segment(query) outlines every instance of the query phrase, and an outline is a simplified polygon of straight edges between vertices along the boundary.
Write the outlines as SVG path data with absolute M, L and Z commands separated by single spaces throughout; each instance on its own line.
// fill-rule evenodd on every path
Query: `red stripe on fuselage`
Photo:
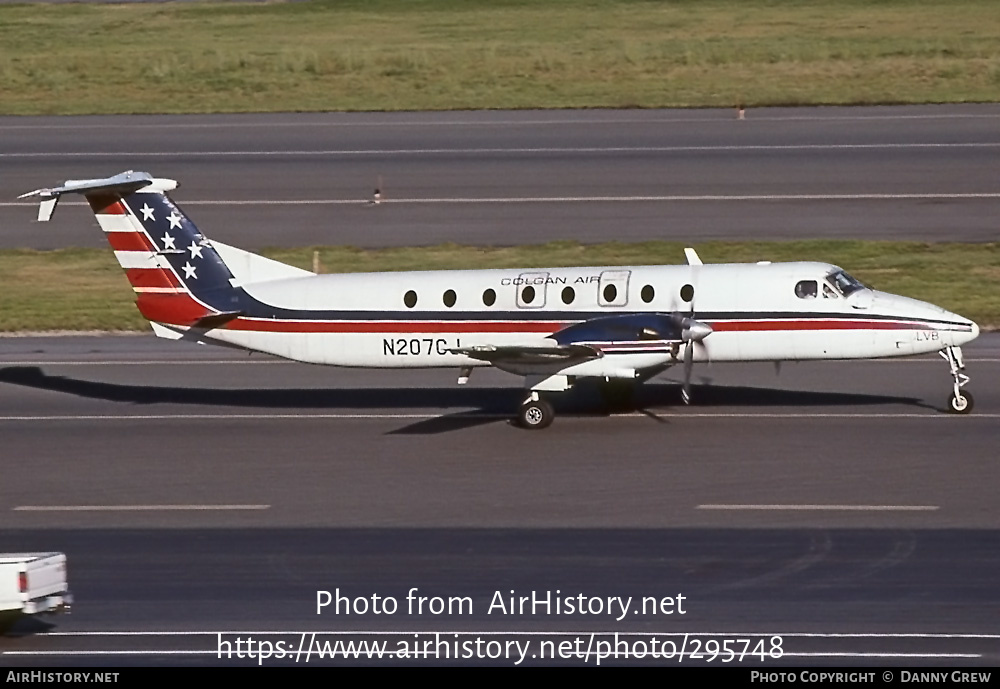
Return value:
M 106 236 L 111 247 L 117 251 L 156 251 L 155 247 L 143 233 L 135 232 L 107 232 Z
M 843 319 L 839 320 L 823 319 L 783 320 L 772 320 L 723 321 L 710 323 L 713 330 L 719 332 L 797 331 L 808 330 L 817 331 L 836 330 L 923 330 L 935 329 L 931 324 L 874 320 L 865 320 Z
M 269 332 L 314 333 L 465 333 L 473 332 L 508 333 L 527 333 L 550 334 L 559 330 L 570 323 L 560 322 L 538 322 L 526 321 L 504 322 L 488 321 L 474 322 L 369 321 L 305 321 L 271 320 L 240 318 L 225 324 L 225 328 L 235 330 Z
M 302 333 L 352 333 L 356 334 L 409 333 L 532 333 L 546 335 L 554 333 L 573 323 L 568 321 L 316 321 L 271 320 L 241 317 L 224 325 L 225 329 L 246 331 Z M 793 320 L 774 320 L 720 321 L 709 323 L 716 332 L 820 331 L 843 330 L 937 330 L 933 324 L 873 320 L 833 319 L 809 319 Z

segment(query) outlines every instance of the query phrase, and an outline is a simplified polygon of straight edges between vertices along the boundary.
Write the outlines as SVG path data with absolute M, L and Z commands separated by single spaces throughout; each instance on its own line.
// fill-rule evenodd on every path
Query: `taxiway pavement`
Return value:
M 78 610 L 48 632 L 0 639 L 6 663 L 215 664 L 216 631 L 325 632 L 408 632 L 576 632 L 785 634 L 786 664 L 996 663 L 996 569 L 1000 561 L 1000 513 L 995 498 L 1000 338 L 988 334 L 966 349 L 977 409 L 967 417 L 941 413 L 950 380 L 941 359 L 786 364 L 778 377 L 770 364 L 697 366 L 694 406 L 683 407 L 669 373 L 645 387 L 641 413 L 607 416 L 591 390 L 563 399 L 555 425 L 543 432 L 521 431 L 504 420 L 519 399 L 518 379 L 477 370 L 468 389 L 454 386 L 454 371 L 377 372 L 321 368 L 160 341 L 149 336 L 0 339 L 0 431 L 3 435 L 4 480 L 0 484 L 0 550 L 67 551 Z M 691 611 L 682 618 L 633 613 L 620 621 L 605 616 L 485 614 L 496 592 L 558 591 L 598 596 L 688 596 Z M 316 590 L 404 598 L 412 586 L 429 596 L 469 596 L 477 612 L 469 615 L 315 615 Z
M 739 122 L 730 110 L 503 111 L 440 113 L 349 113 L 115 117 L 0 117 L 0 247 L 104 246 L 101 234 L 86 208 L 71 198 L 46 227 L 34 224 L 34 204 L 16 200 L 16 195 L 70 179 L 100 177 L 135 168 L 182 182 L 174 196 L 207 236 L 241 247 L 333 245 L 384 246 L 426 245 L 446 242 L 511 245 L 558 240 L 603 241 L 834 238 L 996 241 L 1000 201 L 995 162 L 1000 145 L 1000 107 L 990 104 L 904 107 L 758 109 Z M 377 186 L 384 200 L 377 207 L 369 203 Z

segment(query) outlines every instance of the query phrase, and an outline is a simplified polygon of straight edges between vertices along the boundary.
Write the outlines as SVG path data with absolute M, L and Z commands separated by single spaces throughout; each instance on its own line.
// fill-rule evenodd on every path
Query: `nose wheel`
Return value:
M 958 414 L 967 414 L 972 411 L 974 403 L 972 395 L 963 389 L 971 378 L 963 372 L 965 368 L 960 347 L 950 346 L 938 353 L 949 363 L 951 377 L 953 378 L 953 390 L 948 402 L 948 412 Z
M 966 414 L 971 412 L 974 404 L 974 400 L 970 392 L 962 391 L 956 395 L 954 392 L 949 398 L 949 403 L 948 408 L 949 412 L 959 414 Z

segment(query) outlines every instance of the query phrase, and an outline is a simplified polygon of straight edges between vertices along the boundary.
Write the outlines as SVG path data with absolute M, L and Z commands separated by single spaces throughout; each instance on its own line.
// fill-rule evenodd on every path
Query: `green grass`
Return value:
M 793 242 L 711 242 L 698 245 L 699 253 L 707 263 L 728 262 L 814 260 L 837 264 L 879 289 L 931 302 L 977 321 L 984 329 L 1000 329 L 1000 244 L 979 244 L 816 240 Z M 94 249 L 71 249 L 54 251 L 0 250 L 0 332 L 67 330 L 144 330 L 148 327 L 133 305 L 134 295 L 110 251 Z M 683 244 L 674 242 L 618 243 L 585 245 L 574 242 L 557 242 L 535 246 L 485 248 L 451 245 L 430 247 L 365 250 L 348 247 L 317 247 L 323 272 L 349 272 L 561 266 L 674 264 L 683 262 Z M 311 267 L 314 248 L 264 250 L 266 256 L 305 268 Z
M 212 3 L 0 5 L 0 114 L 210 112 L 593 107 L 717 106 L 839 103 L 844 104 L 992 101 L 1000 99 L 1000 13 L 995 0 L 830 0 L 694 0 L 667 2 L 631 0 L 539 0 L 532 2 L 481 0 L 375 0 L 368 2 L 315 0 L 291 3 Z

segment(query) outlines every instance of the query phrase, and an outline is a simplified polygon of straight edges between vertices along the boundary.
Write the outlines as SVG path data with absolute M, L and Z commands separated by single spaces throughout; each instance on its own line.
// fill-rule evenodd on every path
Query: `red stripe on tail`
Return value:
M 172 294 L 152 293 L 139 293 L 136 301 L 138 309 L 145 318 L 151 321 L 182 326 L 188 326 L 192 325 L 201 319 L 215 314 L 216 312 L 208 309 L 195 301 L 185 293 Z
M 143 233 L 135 232 L 108 232 L 106 235 L 110 245 L 115 251 L 156 251 L 156 248 Z
M 182 287 L 174 274 L 168 271 L 157 268 L 152 269 L 127 269 L 126 274 L 131 285 L 136 288 L 177 288 Z
M 113 215 L 125 215 L 127 211 L 118 194 L 96 193 L 85 195 L 94 213 Z

